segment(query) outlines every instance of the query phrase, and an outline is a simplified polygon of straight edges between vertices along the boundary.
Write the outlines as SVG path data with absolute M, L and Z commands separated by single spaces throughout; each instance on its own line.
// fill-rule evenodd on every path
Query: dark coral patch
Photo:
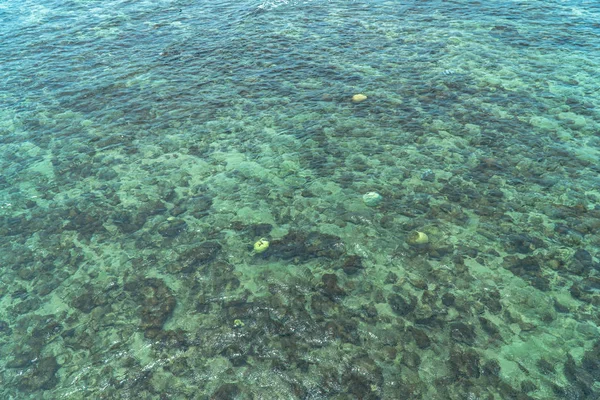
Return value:
M 305 233 L 307 232 L 292 231 L 280 239 L 271 242 L 269 252 L 270 256 L 287 260 L 294 260 L 300 262 L 305 262 L 311 259 L 322 257 L 330 259 L 339 259 L 345 252 L 344 246 L 341 239 L 337 236 L 315 232 Z
M 178 256 L 178 266 L 174 270 L 178 272 L 190 272 L 197 268 L 210 263 L 216 258 L 222 247 L 219 243 L 211 241 L 207 241 L 186 250 Z
M 125 285 L 125 289 L 140 306 L 138 313 L 141 319 L 140 326 L 145 332 L 145 336 L 151 338 L 158 336 L 165 322 L 171 315 L 176 305 L 176 300 L 170 288 L 162 280 L 154 278 L 148 278 L 139 280 L 132 280 Z

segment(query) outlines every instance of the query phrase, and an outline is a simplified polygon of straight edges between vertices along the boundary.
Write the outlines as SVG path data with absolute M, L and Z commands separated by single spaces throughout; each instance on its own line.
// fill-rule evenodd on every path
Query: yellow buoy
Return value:
M 424 233 L 419 231 L 415 231 L 408 235 L 407 242 L 412 245 L 422 245 L 426 244 L 430 241 L 429 240 L 428 236 Z
M 352 101 L 356 103 L 361 102 L 367 99 L 367 96 L 363 94 L 356 94 L 352 96 Z
M 236 328 L 240 328 L 245 326 L 245 324 L 242 320 L 238 319 L 235 319 L 233 323 L 233 326 Z
M 254 247 L 254 251 L 257 253 L 262 253 L 266 251 L 268 249 L 269 245 L 269 241 L 263 238 L 262 238 L 256 242 L 253 247 Z

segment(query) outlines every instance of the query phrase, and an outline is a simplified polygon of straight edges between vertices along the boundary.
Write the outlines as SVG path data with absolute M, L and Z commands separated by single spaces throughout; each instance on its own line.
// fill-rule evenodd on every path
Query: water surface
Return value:
M 600 110 L 600 7 L 593 1 L 250 1 L 246 2 L 142 1 L 6 1 L 0 5 L 0 378 L 2 399 L 591 399 L 599 397 L 600 211 Z M 260 239 L 270 244 L 264 253 L 253 249 Z M 380 202 L 366 203 L 363 196 L 374 191 Z M 365 94 L 365 101 L 351 101 L 355 94 Z

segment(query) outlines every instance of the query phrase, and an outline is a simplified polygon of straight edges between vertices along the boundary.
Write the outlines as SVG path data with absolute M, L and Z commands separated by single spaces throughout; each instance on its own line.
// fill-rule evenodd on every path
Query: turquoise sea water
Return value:
M 541 399 L 597 399 L 600 394 L 600 5 L 595 1 L 214 1 L 2 1 L 0 7 L 0 399 Z

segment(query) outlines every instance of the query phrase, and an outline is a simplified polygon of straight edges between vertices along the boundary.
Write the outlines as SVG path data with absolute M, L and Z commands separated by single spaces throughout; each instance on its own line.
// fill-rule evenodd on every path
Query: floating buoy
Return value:
M 352 96 L 352 101 L 356 103 L 361 102 L 367 99 L 367 96 L 363 94 L 356 94 Z

